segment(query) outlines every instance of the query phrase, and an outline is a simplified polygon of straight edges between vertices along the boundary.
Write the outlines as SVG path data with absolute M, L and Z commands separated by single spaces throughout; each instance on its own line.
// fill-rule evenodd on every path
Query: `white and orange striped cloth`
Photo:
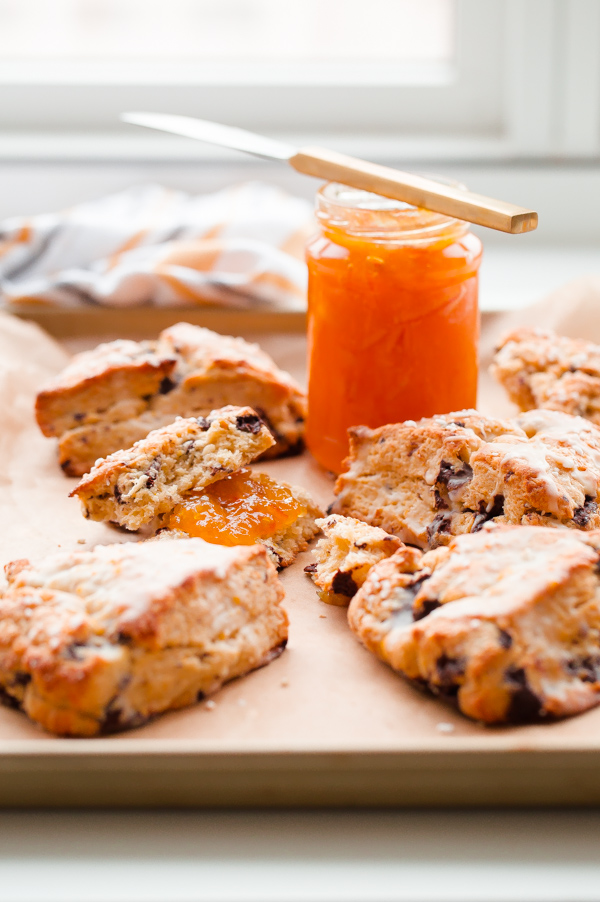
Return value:
M 303 244 L 313 228 L 311 205 L 268 184 L 249 182 L 206 195 L 194 196 L 155 185 L 145 185 L 73 207 L 63 212 L 7 220 L 0 224 L 0 299 L 8 309 L 27 303 L 68 306 L 93 304 L 118 307 L 151 304 L 161 306 L 215 304 L 246 308 L 256 306 L 304 310 L 306 294 L 306 268 L 303 258 Z

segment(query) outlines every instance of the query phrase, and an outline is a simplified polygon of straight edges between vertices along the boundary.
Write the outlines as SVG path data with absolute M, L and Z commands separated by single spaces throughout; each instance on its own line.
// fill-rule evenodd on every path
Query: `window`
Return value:
M 28 139 L 47 154 L 53 137 L 72 141 L 75 135 L 94 136 L 97 149 L 105 138 L 140 155 L 171 145 L 118 123 L 123 109 L 147 109 L 193 115 L 233 124 L 303 142 L 325 141 L 341 150 L 389 160 L 410 158 L 499 159 L 564 155 L 592 157 L 600 153 L 600 7 L 598 0 L 301 0 L 55 0 L 0 0 L 0 89 L 4 101 L 0 153 Z M 197 157 L 197 147 L 178 140 L 177 146 Z

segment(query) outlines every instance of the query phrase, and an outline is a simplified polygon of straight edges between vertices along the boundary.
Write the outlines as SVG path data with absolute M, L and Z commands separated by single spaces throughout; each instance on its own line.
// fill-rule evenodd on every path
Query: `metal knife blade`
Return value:
M 282 142 L 261 136 L 243 129 L 185 116 L 136 111 L 121 113 L 120 120 L 133 124 L 184 136 L 221 146 L 241 151 L 269 159 L 288 160 L 296 154 L 297 149 Z

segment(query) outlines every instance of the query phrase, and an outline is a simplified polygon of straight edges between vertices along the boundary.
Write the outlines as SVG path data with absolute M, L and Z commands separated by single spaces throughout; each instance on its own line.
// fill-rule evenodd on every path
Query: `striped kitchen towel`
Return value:
M 67 209 L 62 212 L 7 220 L 0 224 L 0 300 L 9 310 L 24 304 L 134 306 L 148 304 L 161 306 L 215 304 L 237 307 L 265 306 L 297 310 L 305 309 L 306 271 L 302 247 L 313 226 L 311 204 L 264 183 L 249 182 L 206 195 L 195 196 L 155 185 L 144 185 Z

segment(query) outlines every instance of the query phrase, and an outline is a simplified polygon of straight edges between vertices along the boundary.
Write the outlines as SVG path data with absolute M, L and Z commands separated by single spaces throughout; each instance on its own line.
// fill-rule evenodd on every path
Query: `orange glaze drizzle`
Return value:
M 191 492 L 172 512 L 168 523 L 169 529 L 176 529 L 214 544 L 229 545 L 250 545 L 261 539 L 268 538 L 292 524 L 306 509 L 303 504 L 295 499 L 290 489 L 277 483 L 267 475 L 243 468 L 231 475 L 210 485 L 203 489 Z

